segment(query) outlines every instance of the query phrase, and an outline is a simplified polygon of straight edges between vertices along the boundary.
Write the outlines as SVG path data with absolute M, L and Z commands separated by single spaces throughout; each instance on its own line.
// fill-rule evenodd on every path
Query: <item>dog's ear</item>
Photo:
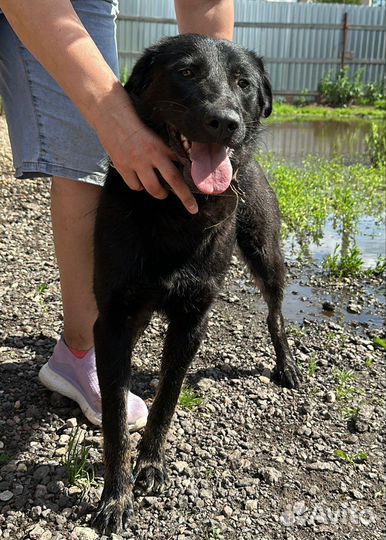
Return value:
M 140 96 L 151 82 L 152 72 L 153 72 L 152 68 L 155 62 L 157 55 L 156 47 L 147 48 L 144 53 L 136 63 L 130 76 L 125 86 L 127 92 Z
M 258 68 L 259 76 L 258 94 L 258 98 L 261 114 L 265 118 L 271 115 L 272 109 L 272 89 L 270 81 L 267 73 L 265 70 L 264 64 L 261 57 L 258 57 L 254 51 L 248 51 L 250 56 L 253 61 L 254 65 Z

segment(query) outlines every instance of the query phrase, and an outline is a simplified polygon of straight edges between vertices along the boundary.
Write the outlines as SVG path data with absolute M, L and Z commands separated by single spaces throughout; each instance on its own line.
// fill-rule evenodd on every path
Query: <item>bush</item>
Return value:
M 334 80 L 332 73 L 328 72 L 322 79 L 319 84 L 319 99 L 322 104 L 329 105 L 333 107 L 338 107 L 351 105 L 355 104 L 360 105 L 373 105 L 384 99 L 385 95 L 384 88 L 382 83 L 368 83 L 366 84 L 362 82 L 363 73 L 363 69 L 359 69 L 351 79 L 349 73 L 349 69 L 347 66 L 340 70 Z

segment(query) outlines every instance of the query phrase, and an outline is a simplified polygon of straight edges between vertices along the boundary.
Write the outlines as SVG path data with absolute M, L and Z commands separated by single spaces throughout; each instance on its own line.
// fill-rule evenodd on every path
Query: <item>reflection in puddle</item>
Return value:
M 360 251 L 364 269 L 370 268 L 374 268 L 379 257 L 386 257 L 385 234 L 385 228 L 384 224 L 380 224 L 374 217 L 364 216 L 359 219 L 358 226 L 358 231 L 355 236 L 356 244 Z M 323 237 L 318 244 L 310 242 L 307 248 L 307 255 L 315 261 L 320 266 L 326 256 L 334 252 L 335 247 L 342 244 L 342 237 L 340 233 L 333 228 L 333 219 L 329 218 L 326 223 L 323 232 Z M 300 252 L 300 246 L 291 235 L 284 244 L 284 248 L 286 255 L 289 260 L 295 260 Z
M 299 163 L 308 155 L 319 157 L 331 158 L 338 155 L 350 162 L 366 162 L 366 146 L 365 139 L 371 130 L 371 122 L 360 120 L 350 121 L 303 121 L 275 123 L 267 126 L 262 134 L 263 148 L 289 161 Z
M 350 290 L 339 289 L 327 291 L 309 286 L 307 276 L 313 272 L 312 263 L 315 263 L 320 271 L 324 257 L 333 253 L 336 246 L 342 246 L 342 234 L 334 229 L 332 216 L 325 223 L 322 239 L 317 243 L 311 242 L 302 248 L 295 240 L 295 235 L 290 236 L 285 243 L 284 248 L 287 260 L 295 262 L 301 250 L 310 264 L 304 267 L 304 281 L 300 283 L 298 279 L 291 280 L 287 288 L 283 308 L 285 318 L 289 321 L 301 322 L 304 318 L 330 319 L 341 322 L 381 327 L 384 321 L 376 310 L 372 309 L 371 304 L 364 305 L 361 313 L 352 314 L 347 312 L 347 305 L 350 300 Z M 308 155 L 316 157 L 330 159 L 337 156 L 342 157 L 347 164 L 358 163 L 367 163 L 365 138 L 371 131 L 371 121 L 357 120 L 353 121 L 303 121 L 278 123 L 267 126 L 261 137 L 263 148 L 291 164 L 299 166 Z M 364 269 L 374 267 L 380 256 L 385 257 L 386 251 L 385 225 L 374 217 L 362 216 L 358 221 L 355 241 L 360 251 Z M 381 291 L 365 286 L 362 293 L 368 298 L 373 298 L 374 302 L 382 305 L 384 300 Z M 326 301 L 331 302 L 336 307 L 333 313 L 324 312 L 322 305 Z M 260 298 L 257 307 L 264 312 L 266 303 Z

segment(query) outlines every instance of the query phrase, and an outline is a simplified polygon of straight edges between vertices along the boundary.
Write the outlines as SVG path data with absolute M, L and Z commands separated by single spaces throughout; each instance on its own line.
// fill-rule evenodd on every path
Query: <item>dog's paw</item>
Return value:
M 160 494 L 165 488 L 168 478 L 164 464 L 157 462 L 153 463 L 139 460 L 134 470 L 134 492 L 135 496 L 142 496 L 150 494 Z
M 298 389 L 301 385 L 303 378 L 301 373 L 295 361 L 292 359 L 287 361 L 283 367 L 276 367 L 273 373 L 273 380 L 282 386 L 292 389 Z
M 118 498 L 111 496 L 104 496 L 103 495 L 96 510 L 93 518 L 91 522 L 92 526 L 96 528 L 102 535 L 109 535 L 113 533 L 119 533 L 125 530 L 128 524 L 129 519 L 133 516 L 133 508 L 132 495 L 125 495 Z

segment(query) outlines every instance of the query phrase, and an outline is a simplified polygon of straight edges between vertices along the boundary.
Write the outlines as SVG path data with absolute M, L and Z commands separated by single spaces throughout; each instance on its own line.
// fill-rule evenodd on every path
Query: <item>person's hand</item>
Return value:
M 196 201 L 173 161 L 177 160 L 174 153 L 152 130 L 145 126 L 135 112 L 125 91 L 121 86 L 121 89 L 115 89 L 112 95 L 108 96 L 105 102 L 99 109 L 99 116 L 94 125 L 102 144 L 108 153 L 114 166 L 122 176 L 129 187 L 134 190 L 140 190 L 144 189 L 155 198 L 162 199 L 168 196 L 168 191 L 160 184 L 154 169 L 158 170 L 188 211 L 193 214 L 197 213 L 198 209 Z

